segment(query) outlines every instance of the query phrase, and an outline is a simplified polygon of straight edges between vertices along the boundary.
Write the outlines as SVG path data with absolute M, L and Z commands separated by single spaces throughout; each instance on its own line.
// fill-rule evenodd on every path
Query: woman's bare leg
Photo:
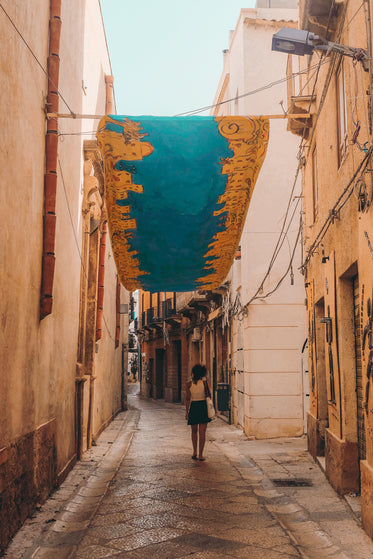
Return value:
M 198 425 L 192 425 L 191 428 L 191 434 L 193 449 L 193 456 L 196 456 L 197 454 L 197 450 L 198 432 Z
M 205 444 L 206 431 L 207 427 L 207 423 L 203 423 L 205 424 L 199 424 L 199 459 L 202 459 L 203 457 L 203 452 Z

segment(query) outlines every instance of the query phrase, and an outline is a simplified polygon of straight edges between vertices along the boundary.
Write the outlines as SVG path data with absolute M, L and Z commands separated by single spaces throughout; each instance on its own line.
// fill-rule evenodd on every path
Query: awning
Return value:
M 104 117 L 99 123 L 97 136 L 105 167 L 105 193 L 111 242 L 120 281 L 130 291 L 140 288 L 150 292 L 167 291 L 189 291 L 216 288 L 223 282 L 230 268 L 239 242 L 253 189 L 266 152 L 269 132 L 269 120 L 263 117 L 129 117 L 112 115 Z

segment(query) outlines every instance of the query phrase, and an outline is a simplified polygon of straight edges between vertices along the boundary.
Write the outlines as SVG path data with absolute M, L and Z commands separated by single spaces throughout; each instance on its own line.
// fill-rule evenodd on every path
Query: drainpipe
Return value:
M 126 362 L 125 358 L 126 354 L 126 346 L 123 342 L 122 345 L 121 366 L 121 410 L 125 412 L 128 408 L 127 407 L 126 386 L 126 376 L 127 372 L 126 367 Z
M 43 246 L 40 309 L 40 321 L 52 312 L 54 271 L 55 265 L 55 240 L 56 218 L 55 209 L 56 203 L 57 169 L 58 131 L 57 118 L 47 119 L 47 125 L 45 149 L 44 203 L 43 226 Z M 61 0 L 50 0 L 49 43 L 49 51 L 47 65 L 48 75 L 47 98 L 47 106 L 48 112 L 58 112 L 59 103 L 58 94 L 58 88 L 60 60 L 59 56 L 61 25 Z
M 369 115 L 369 119 L 370 133 L 372 136 L 373 126 L 373 78 L 372 55 L 372 28 L 371 11 L 370 4 L 369 0 L 365 0 L 364 4 L 367 38 L 368 70 L 369 68 L 369 92 L 370 98 Z
M 115 343 L 115 347 L 116 349 L 119 345 L 120 333 L 120 296 L 121 286 L 118 275 L 117 277 L 116 292 L 116 326 Z
M 97 313 L 96 322 L 96 341 L 100 340 L 102 336 L 103 305 L 104 295 L 104 285 L 105 263 L 106 242 L 107 228 L 107 222 L 105 221 L 102 226 L 102 230 L 100 242 L 99 257 L 98 289 Z
M 105 256 L 106 246 L 106 238 L 107 224 L 105 220 L 102 226 L 102 233 L 100 241 L 99 258 L 98 288 L 97 295 L 98 299 L 97 303 L 96 324 L 96 340 L 101 338 L 102 332 L 103 307 L 104 289 Z M 95 384 L 96 376 L 91 374 L 90 381 L 89 407 L 87 432 L 88 446 L 90 448 L 92 444 L 93 430 L 93 408 L 95 393 Z M 105 76 L 106 92 L 105 111 L 106 115 L 110 111 L 112 111 L 113 103 L 113 76 Z M 116 319 L 118 323 L 118 301 L 117 304 L 117 317 Z M 117 302 L 118 300 L 118 279 L 117 281 Z M 118 337 L 118 341 L 115 346 L 119 345 L 119 335 Z M 120 298 L 119 300 L 119 311 L 120 309 Z M 119 285 L 119 294 L 120 292 L 120 283 Z M 100 325 L 100 331 L 97 329 Z M 92 374 L 94 369 L 94 365 L 93 365 Z
M 104 285 L 105 263 L 106 244 L 107 224 L 106 219 L 102 224 L 99 254 L 99 266 L 97 304 L 96 329 L 96 341 L 100 340 L 102 336 L 103 304 L 104 296 Z M 106 88 L 105 93 L 106 97 L 105 104 L 105 114 L 112 114 L 113 110 L 113 84 L 114 78 L 110 75 L 105 75 L 105 82 Z

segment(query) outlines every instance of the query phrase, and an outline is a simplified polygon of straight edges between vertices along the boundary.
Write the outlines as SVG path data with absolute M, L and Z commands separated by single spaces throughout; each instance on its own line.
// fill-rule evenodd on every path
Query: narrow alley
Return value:
M 373 557 L 373 543 L 361 528 L 348 503 L 337 495 L 328 483 L 320 469 L 306 452 L 304 439 L 284 439 L 280 441 L 253 441 L 246 438 L 241 431 L 219 419 L 209 426 L 205 463 L 191 460 L 189 432 L 184 419 L 184 408 L 179 405 L 140 399 L 137 384 L 129 386 L 130 410 L 119 415 L 107 428 L 93 447 L 75 467 L 62 485 L 21 529 L 10 545 L 4 556 L 10 559 L 97 559 L 106 557 L 142 559 L 155 557 L 166 558 L 240 558 L 271 559 L 293 557 L 353 559 Z M 287 486 L 281 486 L 285 479 Z

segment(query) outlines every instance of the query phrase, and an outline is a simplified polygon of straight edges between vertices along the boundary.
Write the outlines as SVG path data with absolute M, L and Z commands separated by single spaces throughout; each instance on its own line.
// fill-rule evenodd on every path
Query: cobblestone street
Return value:
M 108 557 L 136 559 L 193 557 L 197 559 L 224 558 L 282 559 L 295 557 L 352 559 L 373 557 L 373 544 L 361 528 L 347 501 L 339 497 L 331 488 L 320 469 L 306 453 L 306 439 L 284 439 L 280 441 L 248 441 L 241 431 L 219 419 L 208 426 L 205 463 L 191 460 L 191 444 L 182 406 L 143 400 L 137 395 L 139 385 L 131 385 L 129 398 L 130 410 L 117 417 L 101 436 L 96 444 L 75 467 L 63 484 L 16 535 L 5 556 L 12 559 L 96 559 Z

